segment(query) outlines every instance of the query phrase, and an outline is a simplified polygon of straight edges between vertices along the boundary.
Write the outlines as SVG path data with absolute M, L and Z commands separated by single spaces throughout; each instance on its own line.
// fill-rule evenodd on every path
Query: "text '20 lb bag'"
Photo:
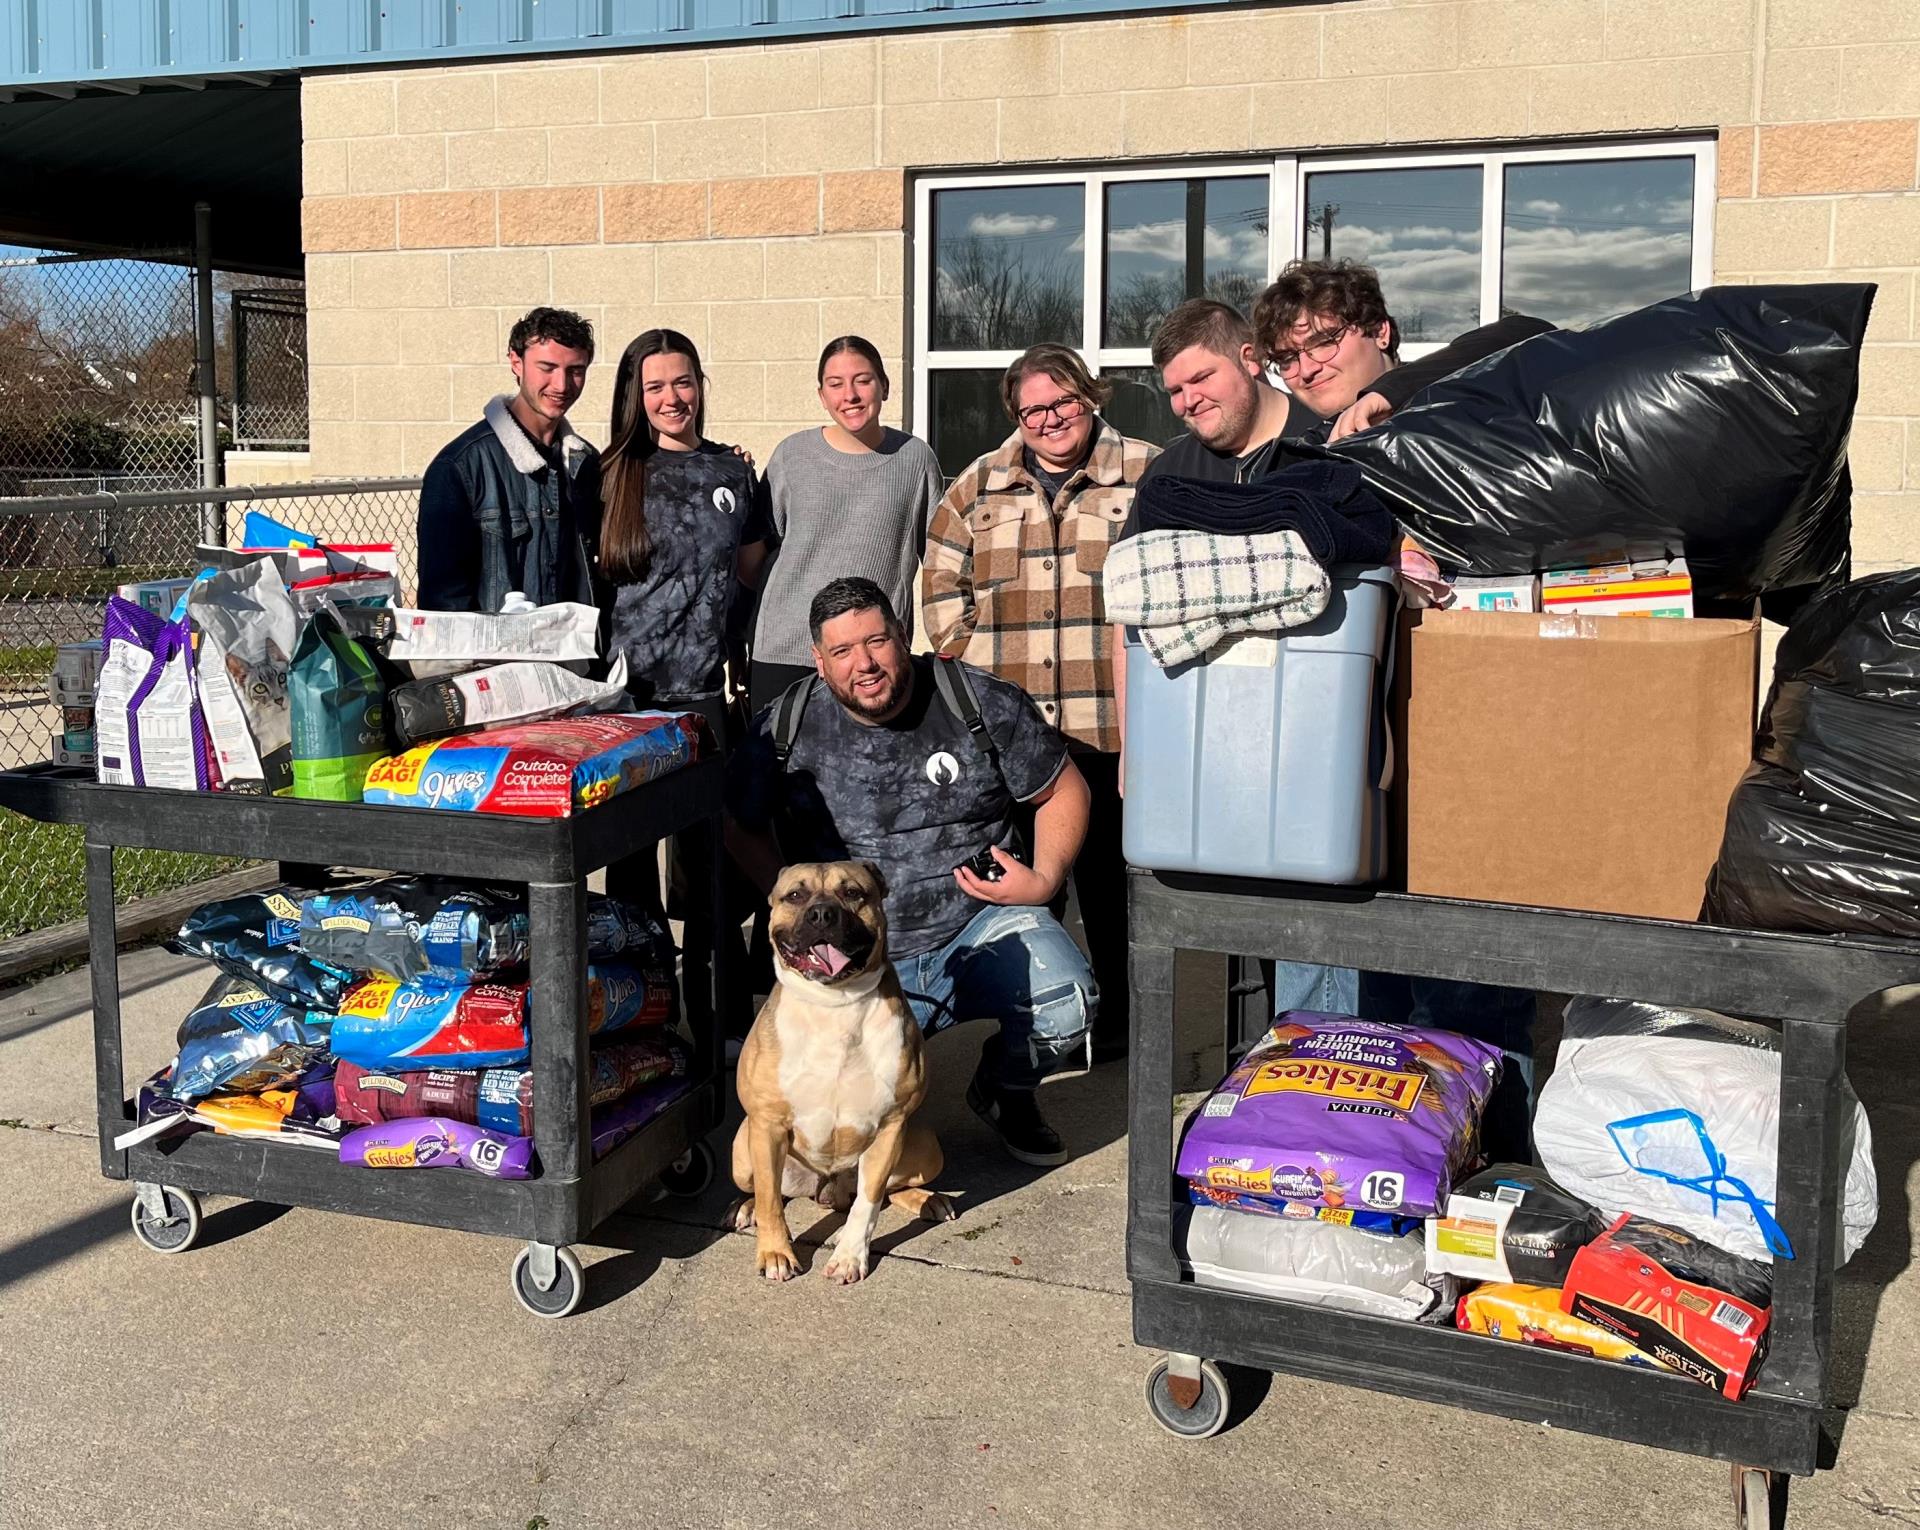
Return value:
M 1857 393 L 1859 352 L 1875 288 L 1867 283 L 1712 288 L 1652 305 L 1589 328 L 1537 335 L 1429 387 L 1385 427 L 1342 442 L 1333 450 L 1358 462 L 1410 534 L 1444 565 L 1477 574 L 1514 574 L 1607 561 L 1632 544 L 1660 544 L 1687 557 L 1698 595 L 1741 599 L 1845 578 L 1851 509 L 1845 445 Z

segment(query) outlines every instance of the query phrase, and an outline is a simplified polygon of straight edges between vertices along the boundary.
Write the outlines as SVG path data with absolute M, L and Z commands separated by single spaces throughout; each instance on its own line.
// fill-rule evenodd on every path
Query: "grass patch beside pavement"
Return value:
M 0 813 L 0 940 L 85 917 L 85 868 L 83 831 L 79 825 L 42 824 L 11 813 Z M 246 865 L 245 858 L 142 850 L 122 850 L 115 857 L 117 901 L 122 904 L 139 897 L 184 886 Z

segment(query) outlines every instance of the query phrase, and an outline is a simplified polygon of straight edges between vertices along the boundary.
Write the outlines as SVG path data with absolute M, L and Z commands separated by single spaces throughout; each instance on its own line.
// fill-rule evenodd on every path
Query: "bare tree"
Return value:
M 1022 252 L 976 234 L 943 247 L 939 265 L 935 345 L 942 349 L 1020 349 L 1043 340 L 1075 341 L 1081 328 L 1081 295 L 1078 281 L 1061 268 L 1062 262 L 1030 263 Z

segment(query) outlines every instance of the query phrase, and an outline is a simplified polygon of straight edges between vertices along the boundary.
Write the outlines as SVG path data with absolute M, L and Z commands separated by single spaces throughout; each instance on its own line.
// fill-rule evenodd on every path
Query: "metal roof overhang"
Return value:
M 301 135 L 298 79 L 290 74 L 99 86 L 78 84 L 69 94 L 0 99 L 0 242 L 72 249 L 132 250 L 191 246 L 194 202 L 207 201 L 213 209 L 214 264 L 221 269 L 270 274 L 300 274 Z

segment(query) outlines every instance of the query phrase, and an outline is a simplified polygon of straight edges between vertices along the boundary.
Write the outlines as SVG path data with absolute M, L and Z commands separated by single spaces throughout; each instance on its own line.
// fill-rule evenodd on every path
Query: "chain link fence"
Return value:
M 307 338 L 304 285 L 291 283 L 257 283 L 231 291 L 229 327 L 233 357 L 232 433 L 237 446 L 303 450 L 308 445 Z
M 120 585 L 191 574 L 197 567 L 193 549 L 210 533 L 229 546 L 241 545 L 246 514 L 256 510 L 327 541 L 394 544 L 403 596 L 414 587 L 419 480 L 384 480 L 365 484 L 337 483 L 140 493 L 101 493 L 0 501 L 0 769 L 50 759 L 66 722 L 47 686 L 58 646 L 99 637 L 108 596 Z M 83 916 L 82 834 L 77 827 L 35 824 L 0 809 L 0 940 Z M 121 893 L 128 898 L 189 884 L 239 864 L 227 859 L 132 850 L 118 857 Z
M 190 253 L 180 249 L 161 249 L 117 255 L 8 253 L 0 248 L 0 496 L 35 496 L 186 487 L 199 482 L 195 374 L 195 294 Z

